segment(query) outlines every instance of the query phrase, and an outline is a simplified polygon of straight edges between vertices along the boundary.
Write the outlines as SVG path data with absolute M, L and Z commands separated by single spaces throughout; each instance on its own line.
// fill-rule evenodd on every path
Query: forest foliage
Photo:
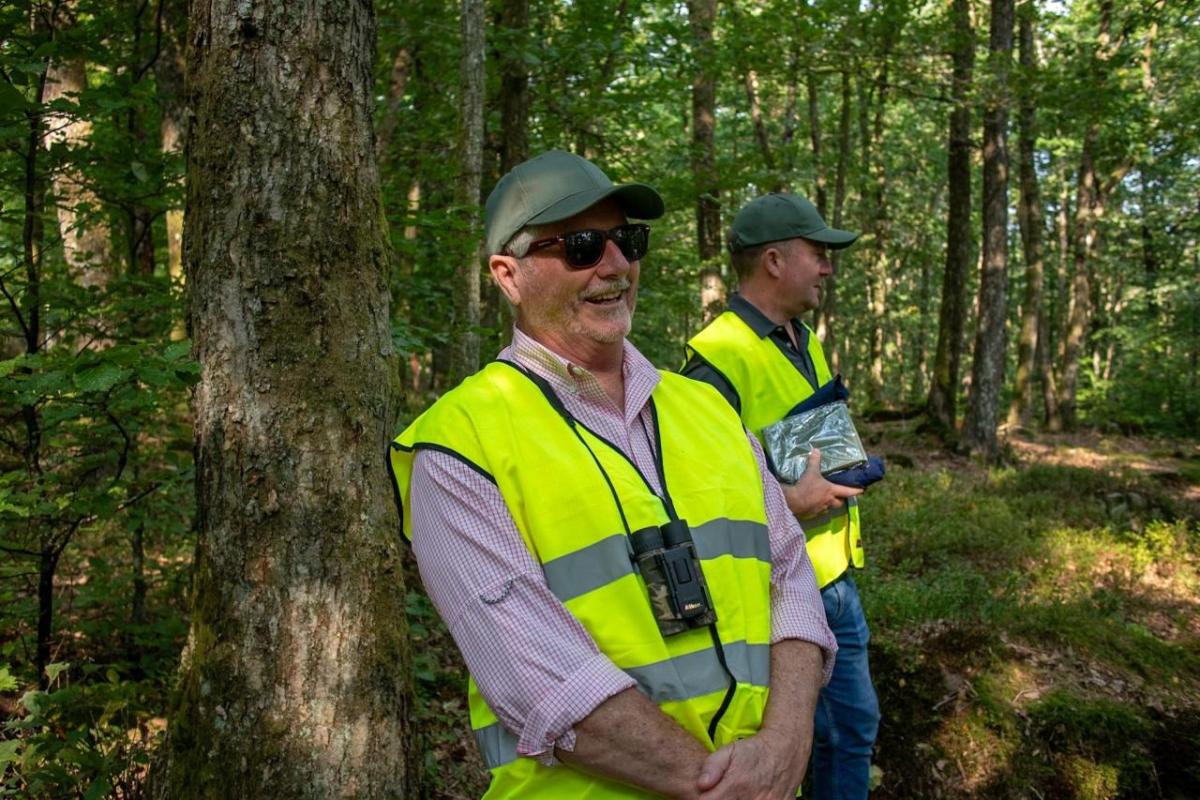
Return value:
M 480 277 L 476 239 L 481 202 L 506 168 L 529 155 L 555 147 L 586 155 L 618 179 L 652 183 L 667 201 L 643 269 L 632 340 L 661 368 L 678 367 L 686 340 L 735 285 L 720 249 L 721 230 L 743 202 L 764 191 L 791 190 L 812 197 L 832 223 L 864 234 L 837 262 L 837 277 L 813 322 L 864 416 L 914 416 L 927 406 L 933 386 L 947 258 L 949 121 L 958 106 L 969 119 L 969 226 L 959 367 L 950 384 L 960 413 L 968 408 L 981 275 L 984 109 L 1007 103 L 1007 285 L 999 416 L 1009 433 L 1066 427 L 1185 440 L 1200 436 L 1200 13 L 1195 2 L 1092 0 L 1016 4 L 1031 26 L 1031 57 L 988 51 L 990 3 L 889 0 L 586 0 L 569 4 L 541 0 L 377 0 L 375 143 L 392 249 L 392 335 L 406 420 L 504 344 L 511 326 L 504 303 Z M 0 735 L 1 793 L 36 796 L 139 797 L 186 631 L 196 515 L 189 391 L 200 373 L 190 354 L 182 260 L 185 171 L 187 4 L 179 0 L 22 0 L 0 6 L 0 695 L 7 721 Z M 1153 558 L 1195 553 L 1195 522 L 1165 501 L 1147 535 Z M 895 636 L 931 610 L 873 572 L 864 585 L 879 587 L 871 610 Z M 1000 589 L 968 558 L 945 609 Z M 1043 725 L 1049 742 L 1073 712 L 1051 704 L 1032 722 L 996 714 L 982 726 Z M 1019 333 L 1029 318 L 1039 335 L 1027 356 L 1029 399 L 1018 409 Z M 1101 796 L 1144 796 L 1151 769 L 1139 761 L 1136 785 L 1101 775 Z M 1084 529 L 1105 529 L 1132 564 L 1142 551 L 1120 537 L 1142 533 L 1098 517 Z M 1036 219 L 1019 220 L 1027 165 L 1040 197 Z M 1194 630 L 1188 656 L 1162 655 L 1162 665 L 1196 679 Z M 952 53 L 966 46 L 974 71 L 956 93 Z M 1045 241 L 1040 273 L 1030 268 L 1029 226 Z M 1196 608 L 1194 572 L 1171 585 Z M 976 553 L 976 544 L 940 540 L 921 547 Z M 418 638 L 426 628 L 420 594 L 409 598 Z M 426 664 L 425 697 L 437 697 L 442 676 Z M 974 631 L 998 624 L 989 605 L 970 621 Z M 1165 672 L 1136 660 L 1122 666 L 1161 681 Z M 467 10 L 483 15 L 483 36 L 461 24 Z M 881 561 L 906 570 L 920 553 Z M 1029 632 L 1004 615 L 1004 635 Z M 1096 484 L 1091 496 L 1129 490 Z M 1089 546 L 1062 532 L 1067 549 Z

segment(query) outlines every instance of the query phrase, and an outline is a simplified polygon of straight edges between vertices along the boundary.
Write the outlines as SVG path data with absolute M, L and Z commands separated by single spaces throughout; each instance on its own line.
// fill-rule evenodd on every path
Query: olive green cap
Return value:
M 757 198 L 747 203 L 736 215 L 728 235 L 728 249 L 734 253 L 772 242 L 800 238 L 827 245 L 830 249 L 841 249 L 849 246 L 858 238 L 859 234 L 829 227 L 811 202 L 800 196 L 787 193 L 771 193 Z
M 616 185 L 596 166 L 584 158 L 564 151 L 554 150 L 541 154 L 518 165 L 500 179 L 486 201 L 485 218 L 486 247 L 489 254 L 499 254 L 511 238 L 523 227 L 560 221 L 573 216 L 610 197 L 618 201 L 630 218 L 657 219 L 663 215 L 665 208 L 662 198 L 655 189 L 640 183 Z

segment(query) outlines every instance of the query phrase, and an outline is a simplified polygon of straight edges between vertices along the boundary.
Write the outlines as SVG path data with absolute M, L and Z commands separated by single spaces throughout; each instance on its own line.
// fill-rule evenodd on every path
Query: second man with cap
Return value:
M 650 228 L 629 218 L 654 219 L 664 212 L 658 192 L 642 184 L 615 185 L 595 164 L 557 150 L 522 163 L 501 179 L 486 203 L 486 235 L 491 275 L 516 313 L 512 344 L 495 360 L 439 400 L 396 439 L 391 456 L 403 517 L 425 585 L 472 673 L 469 694 L 471 726 L 492 776 L 485 798 L 793 798 L 807 766 L 817 692 L 833 666 L 835 649 L 800 532 L 757 444 L 722 397 L 710 387 L 654 368 L 628 341 L 642 260 L 650 246 Z
M 833 380 L 819 339 L 800 317 L 820 306 L 822 282 L 834 274 L 828 251 L 848 247 L 859 235 L 829 227 L 809 200 L 793 194 L 773 193 L 752 200 L 737 213 L 728 235 L 728 245 L 739 285 L 726 310 L 688 343 L 684 374 L 715 387 L 738 413 L 748 429 L 757 435 Z M 861 800 L 868 796 L 871 756 L 879 721 L 879 708 L 867 661 L 868 630 L 851 569 L 864 565 L 857 496 L 863 490 L 835 484 L 821 476 L 819 449 L 798 483 L 782 486 L 789 508 L 802 525 L 830 626 L 838 641 L 838 654 L 832 678 L 820 695 L 816 713 L 812 774 L 816 800 Z

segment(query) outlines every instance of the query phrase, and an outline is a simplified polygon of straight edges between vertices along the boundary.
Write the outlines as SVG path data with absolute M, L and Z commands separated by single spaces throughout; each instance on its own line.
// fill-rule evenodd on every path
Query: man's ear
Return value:
M 520 268 L 517 259 L 511 256 L 496 254 L 489 257 L 488 264 L 493 280 L 513 306 L 520 306 L 520 292 L 517 279 L 517 273 Z
M 781 275 L 784 267 L 783 260 L 783 254 L 777 247 L 770 247 L 765 249 L 760 257 L 760 263 L 767 274 L 774 278 L 778 279 Z

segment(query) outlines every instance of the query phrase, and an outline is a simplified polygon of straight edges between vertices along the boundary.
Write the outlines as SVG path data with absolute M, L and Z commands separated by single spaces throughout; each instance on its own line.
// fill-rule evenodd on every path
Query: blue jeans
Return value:
M 813 778 L 813 797 L 817 800 L 859 800 L 868 796 L 870 761 L 880 718 L 878 699 L 871 680 L 867 651 L 869 633 L 855 582 L 848 572 L 821 590 L 828 624 L 836 639 L 839 647 L 831 680 L 821 691 L 817 702 L 811 771 Z

